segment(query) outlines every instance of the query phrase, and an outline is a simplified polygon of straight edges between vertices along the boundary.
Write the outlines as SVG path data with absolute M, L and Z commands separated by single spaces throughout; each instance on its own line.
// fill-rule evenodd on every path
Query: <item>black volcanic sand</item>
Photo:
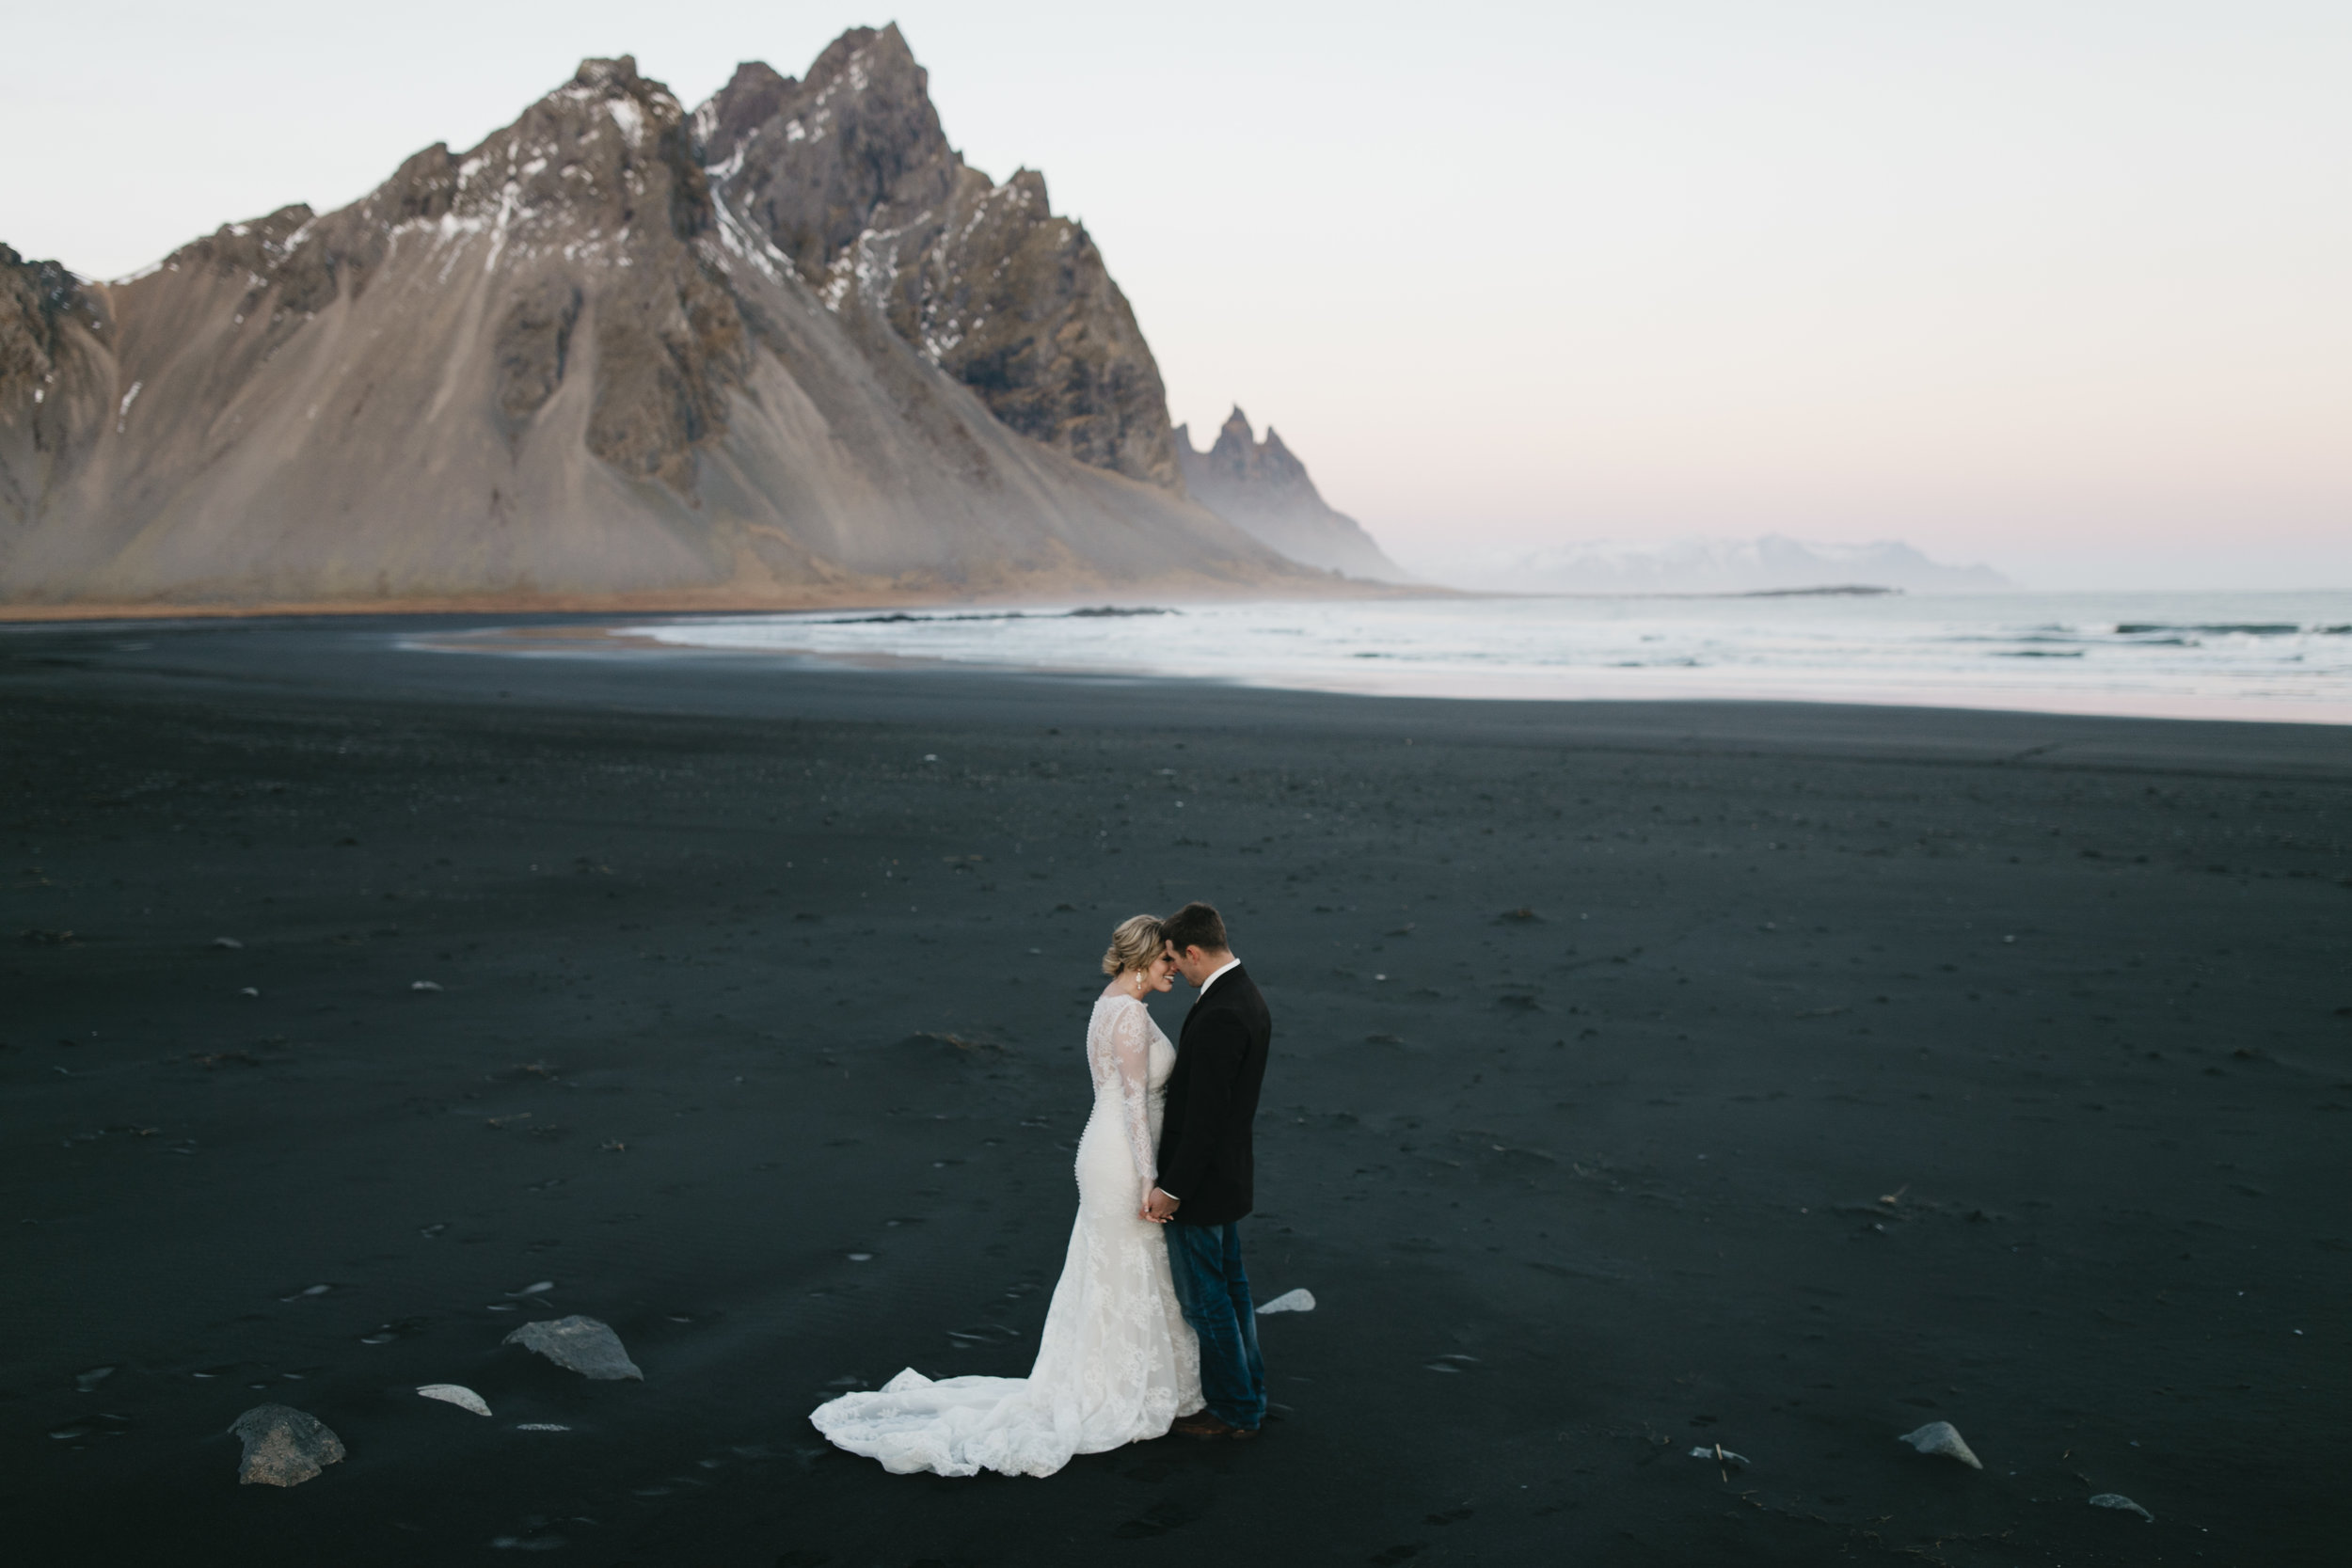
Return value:
M 2351 1249 L 2344 1139 L 2352 1123 L 2352 731 L 1791 705 L 1454 704 L 713 657 L 506 658 L 400 650 L 392 625 L 295 624 L 26 628 L 0 633 L 0 829 L 8 836 L 0 1511 L 19 1561 L 464 1563 L 523 1548 L 597 1564 L 1667 1562 L 2340 1562 Z M 1026 1370 L 1072 1220 L 1071 1151 L 1089 1101 L 1080 1039 L 1111 924 L 1200 895 L 1220 903 L 1277 1015 L 1248 1254 L 1262 1297 L 1307 1286 L 1318 1310 L 1263 1321 L 1277 1417 L 1254 1447 L 1164 1441 L 1079 1460 L 1054 1480 L 900 1478 L 823 1446 L 803 1418 L 822 1397 L 915 1367 L 934 1375 Z M 297 1490 L 238 1486 L 231 1419 L 265 1400 L 299 1405 L 341 1433 L 350 1458 Z M 500 1340 L 529 1318 L 577 1311 L 613 1324 L 646 1380 L 591 1385 Z M 1987 1469 L 1914 1454 L 1897 1434 L 1952 1420 Z M 489 1420 L 410 1392 L 439 1380 L 480 1390 Z M 2114 1491 L 2156 1518 L 2088 1506 Z

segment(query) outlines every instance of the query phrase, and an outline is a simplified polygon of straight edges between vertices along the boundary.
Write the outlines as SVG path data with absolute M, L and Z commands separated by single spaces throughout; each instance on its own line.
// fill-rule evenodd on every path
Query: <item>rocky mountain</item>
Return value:
M 1011 429 L 1087 463 L 1168 489 L 1181 490 L 1161 376 L 1130 309 L 1084 229 L 1051 213 L 1043 176 L 1023 168 L 999 187 L 950 149 L 928 93 L 928 78 L 893 26 L 878 34 L 860 29 L 834 42 L 798 84 L 753 62 L 696 113 L 695 122 L 718 197 L 787 257 L 803 280 L 833 300 L 855 293 L 907 342 L 969 388 Z
M 102 421 L 106 387 L 101 343 L 106 319 L 79 279 L 55 261 L 28 261 L 10 247 L 0 244 L 0 519 L 27 517 L 47 488 L 57 461 L 77 435 Z
M 996 187 L 946 147 L 919 67 L 894 28 L 846 34 L 799 83 L 755 64 L 692 116 L 628 59 L 596 60 L 469 152 L 427 148 L 363 200 L 324 216 L 302 205 L 218 230 L 135 277 L 101 285 L 0 252 L 0 604 L 786 605 L 880 594 L 1306 586 L 1318 578 L 1185 496 L 1155 364 L 1085 230 L 1050 213 L 1042 179 L 1025 172 Z
M 1291 559 L 1357 578 L 1400 582 L 1407 578 L 1355 520 L 1328 506 L 1302 465 L 1270 425 L 1263 441 L 1256 439 L 1247 416 L 1236 404 L 1207 453 L 1194 451 L 1186 425 L 1176 428 L 1173 446 L 1185 486 L 1200 502 Z

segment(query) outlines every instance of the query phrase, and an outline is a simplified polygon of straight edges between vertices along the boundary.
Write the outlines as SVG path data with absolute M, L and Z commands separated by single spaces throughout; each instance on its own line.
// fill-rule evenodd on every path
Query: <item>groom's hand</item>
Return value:
M 1141 1216 L 1150 1222 L 1167 1224 L 1182 1201 L 1154 1186 L 1148 1195 Z

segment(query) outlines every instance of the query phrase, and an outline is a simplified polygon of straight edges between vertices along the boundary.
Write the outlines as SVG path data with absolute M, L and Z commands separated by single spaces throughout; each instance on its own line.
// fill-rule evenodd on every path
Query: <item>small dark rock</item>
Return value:
M 643 1379 L 643 1370 L 630 1360 L 616 1334 L 604 1323 L 580 1314 L 551 1321 L 528 1323 L 508 1335 L 501 1343 L 518 1344 L 592 1380 Z
M 343 1461 L 347 1452 L 338 1435 L 310 1414 L 288 1406 L 273 1403 L 257 1406 L 241 1415 L 230 1429 L 244 1444 L 240 1474 L 241 1483 L 293 1487 L 319 1475 L 325 1465 Z

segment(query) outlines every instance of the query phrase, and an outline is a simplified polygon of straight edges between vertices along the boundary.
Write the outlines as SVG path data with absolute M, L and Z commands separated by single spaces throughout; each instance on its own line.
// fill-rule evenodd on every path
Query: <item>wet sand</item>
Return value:
M 2337 1560 L 2352 1249 L 2343 1152 L 2352 1113 L 2352 730 L 1784 705 L 1454 704 L 918 670 L 834 671 L 739 657 L 532 658 L 401 651 L 402 622 L 14 627 L 0 633 L 0 825 L 11 850 L 0 998 L 0 1196 L 13 1246 L 0 1287 L 0 1509 L 25 1561 L 496 1562 L 521 1549 L 580 1564 L 1607 1562 L 2284 1563 Z M 898 1478 L 821 1445 L 803 1417 L 829 1393 L 894 1374 L 1025 1371 L 1067 1237 L 1095 958 L 1119 917 L 1213 899 L 1277 1014 L 1248 1255 L 1263 1297 L 1306 1286 L 1319 1309 L 1263 1320 L 1277 1418 L 1251 1447 L 1162 1442 L 1082 1459 L 1053 1480 Z M 237 1486 L 232 1418 L 264 1401 L 308 1409 L 342 1435 L 350 1458 L 296 1490 Z M 578 1311 L 613 1324 L 645 1381 L 590 1384 L 499 1341 L 521 1322 Z M 1987 1467 L 1915 1455 L 1897 1433 L 1951 1420 Z M 433 1381 L 479 1390 L 490 1419 L 412 1394 Z M 2089 1507 L 2113 1492 L 2156 1516 Z

